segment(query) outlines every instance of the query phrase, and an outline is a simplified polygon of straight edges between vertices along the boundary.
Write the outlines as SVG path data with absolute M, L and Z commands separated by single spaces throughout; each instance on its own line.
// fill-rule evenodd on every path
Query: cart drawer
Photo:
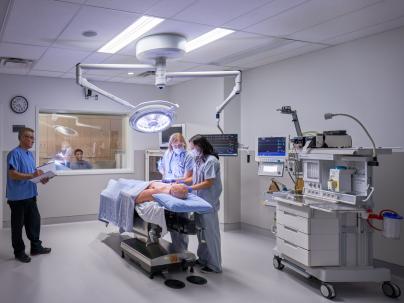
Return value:
M 339 254 L 338 250 L 307 250 L 296 245 L 281 238 L 277 237 L 277 248 L 281 255 L 285 256 L 302 264 L 306 266 L 336 266 L 340 264 L 339 259 Z
M 307 218 L 296 215 L 288 211 L 281 210 L 277 210 L 276 215 L 277 223 L 287 226 L 295 230 L 308 234 L 339 234 L 339 223 L 337 218 Z
M 339 237 L 338 233 L 332 234 L 306 234 L 302 232 L 287 226 L 281 224 L 277 224 L 277 236 L 291 243 L 307 250 L 339 250 Z
M 309 207 L 303 206 L 296 206 L 287 204 L 279 203 L 278 202 L 278 206 L 277 210 L 285 211 L 286 212 L 302 217 L 309 218 L 311 215 L 311 210 Z
M 309 219 L 305 217 L 302 217 L 297 215 L 292 212 L 287 211 L 278 209 L 276 213 L 277 224 L 278 223 L 289 227 L 292 229 L 308 234 L 309 232 Z

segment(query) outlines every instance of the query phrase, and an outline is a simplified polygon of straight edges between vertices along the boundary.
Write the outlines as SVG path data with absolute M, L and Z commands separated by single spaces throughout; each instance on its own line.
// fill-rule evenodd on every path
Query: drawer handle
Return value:
M 298 233 L 298 230 L 296 229 L 290 228 L 292 227 L 284 226 L 284 228 L 288 230 L 293 232 Z
M 298 246 L 288 241 L 284 240 L 284 242 L 285 244 L 290 246 L 296 249 L 298 248 Z
M 297 217 L 297 215 L 286 211 L 284 211 L 284 212 L 285 215 L 289 215 L 295 217 Z

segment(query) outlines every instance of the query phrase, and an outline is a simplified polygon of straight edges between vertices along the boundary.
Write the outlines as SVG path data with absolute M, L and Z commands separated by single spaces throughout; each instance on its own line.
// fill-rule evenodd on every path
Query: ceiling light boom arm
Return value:
M 81 86 L 92 90 L 97 92 L 102 95 L 120 104 L 128 107 L 134 109 L 136 106 L 127 101 L 116 96 L 102 89 L 90 82 L 85 78 L 83 76 L 83 69 L 103 70 L 107 69 L 112 70 L 128 69 L 132 69 L 136 68 L 138 69 L 143 68 L 147 69 L 151 68 L 155 68 L 151 65 L 147 65 L 141 64 L 136 65 L 116 64 L 76 64 L 76 77 L 77 83 Z
M 202 71 L 200 72 L 167 72 L 166 75 L 167 78 L 171 78 L 194 77 L 222 77 L 231 76 L 235 77 L 235 82 L 234 86 L 232 90 L 228 96 L 223 102 L 223 103 L 216 108 L 216 112 L 217 126 L 221 133 L 224 133 L 220 125 L 220 114 L 235 96 L 241 92 L 241 71 Z
M 156 70 L 156 66 L 145 64 L 76 64 L 76 80 L 78 85 L 92 90 L 120 104 L 128 107 L 134 109 L 137 107 L 126 101 L 100 88 L 86 79 L 83 75 L 83 70 L 120 70 L 149 69 Z M 161 75 L 158 76 L 164 80 L 164 81 L 171 78 L 183 78 L 188 77 L 192 78 L 209 77 L 226 77 L 230 76 L 235 77 L 235 83 L 233 89 L 221 105 L 216 108 L 216 112 L 217 126 L 222 134 L 223 132 L 220 126 L 220 114 L 234 97 L 241 92 L 241 71 L 211 71 L 189 72 L 165 72 L 165 61 L 160 71 Z M 165 87 L 159 84 L 160 82 L 156 81 L 156 85 L 160 88 Z

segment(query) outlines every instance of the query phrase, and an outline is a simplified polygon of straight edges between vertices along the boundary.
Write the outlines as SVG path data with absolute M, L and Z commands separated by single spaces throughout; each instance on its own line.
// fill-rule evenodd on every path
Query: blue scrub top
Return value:
M 163 174 L 163 179 L 178 179 L 184 177 L 185 173 L 193 170 L 194 162 L 193 158 L 190 153 L 184 150 L 183 152 L 178 155 L 168 149 L 164 154 L 161 161 L 159 163 L 159 168 L 158 166 L 159 171 Z
M 200 183 L 208 179 L 214 179 L 213 185 L 207 189 L 197 190 L 193 192 L 198 196 L 210 203 L 217 212 L 220 207 L 220 197 L 222 190 L 222 185 L 220 171 L 220 162 L 215 156 L 209 155 L 205 162 L 195 160 L 195 164 L 193 172 L 193 184 Z
M 21 173 L 30 174 L 34 173 L 36 169 L 34 157 L 31 152 L 20 147 L 17 147 L 8 153 L 7 158 L 7 169 L 13 169 Z M 38 195 L 37 189 L 37 185 L 29 180 L 15 180 L 11 179 L 7 172 L 7 179 L 6 196 L 8 200 L 15 201 L 27 199 L 34 197 Z

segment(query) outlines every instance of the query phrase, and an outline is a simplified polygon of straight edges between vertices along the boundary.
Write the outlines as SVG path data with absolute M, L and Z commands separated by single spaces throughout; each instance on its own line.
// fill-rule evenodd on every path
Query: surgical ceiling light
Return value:
M 234 32 L 235 31 L 227 29 L 221 28 L 215 28 L 215 29 L 204 34 L 188 42 L 186 46 L 186 52 L 190 52 L 205 45 L 213 42 L 230 34 Z
M 184 72 L 166 72 L 166 60 L 169 59 L 179 58 L 185 54 L 187 49 L 187 41 L 185 37 L 177 34 L 172 34 L 164 33 L 144 37 L 137 42 L 136 47 L 136 55 L 139 60 L 145 62 L 155 62 L 152 64 L 76 64 L 76 82 L 81 86 L 94 91 L 114 101 L 131 109 L 129 121 L 130 126 L 137 131 L 150 133 L 153 132 L 159 132 L 167 128 L 174 122 L 175 116 L 175 110 L 179 107 L 178 104 L 160 100 L 143 102 L 136 106 L 127 101 L 104 90 L 87 80 L 83 74 L 85 70 L 123 70 L 132 71 L 138 69 L 149 71 L 155 74 L 155 84 L 160 90 L 166 86 L 168 79 L 186 77 L 186 78 L 203 77 L 234 77 L 235 81 L 233 89 L 223 103 L 217 107 L 216 116 L 218 129 L 223 133 L 220 124 L 220 114 L 227 105 L 241 90 L 241 72 L 237 70 L 229 71 L 206 71 Z M 226 30 L 228 35 L 231 32 Z M 198 43 L 200 46 L 204 44 Z
M 158 132 L 167 128 L 170 126 L 174 119 L 175 111 L 178 107 L 178 105 L 167 101 L 159 100 L 154 101 L 150 101 L 144 102 L 139 104 L 131 114 L 129 121 L 130 126 L 134 129 L 141 132 L 150 133 Z
M 79 133 L 75 130 L 69 127 L 58 125 L 54 125 L 54 130 L 66 136 L 77 136 L 78 134 Z
M 129 44 L 165 20 L 165 19 L 147 16 L 143 16 L 140 18 L 131 25 L 124 30 L 119 34 L 98 50 L 98 52 L 106 53 L 110 53 L 112 54 L 117 52 L 121 49 Z

